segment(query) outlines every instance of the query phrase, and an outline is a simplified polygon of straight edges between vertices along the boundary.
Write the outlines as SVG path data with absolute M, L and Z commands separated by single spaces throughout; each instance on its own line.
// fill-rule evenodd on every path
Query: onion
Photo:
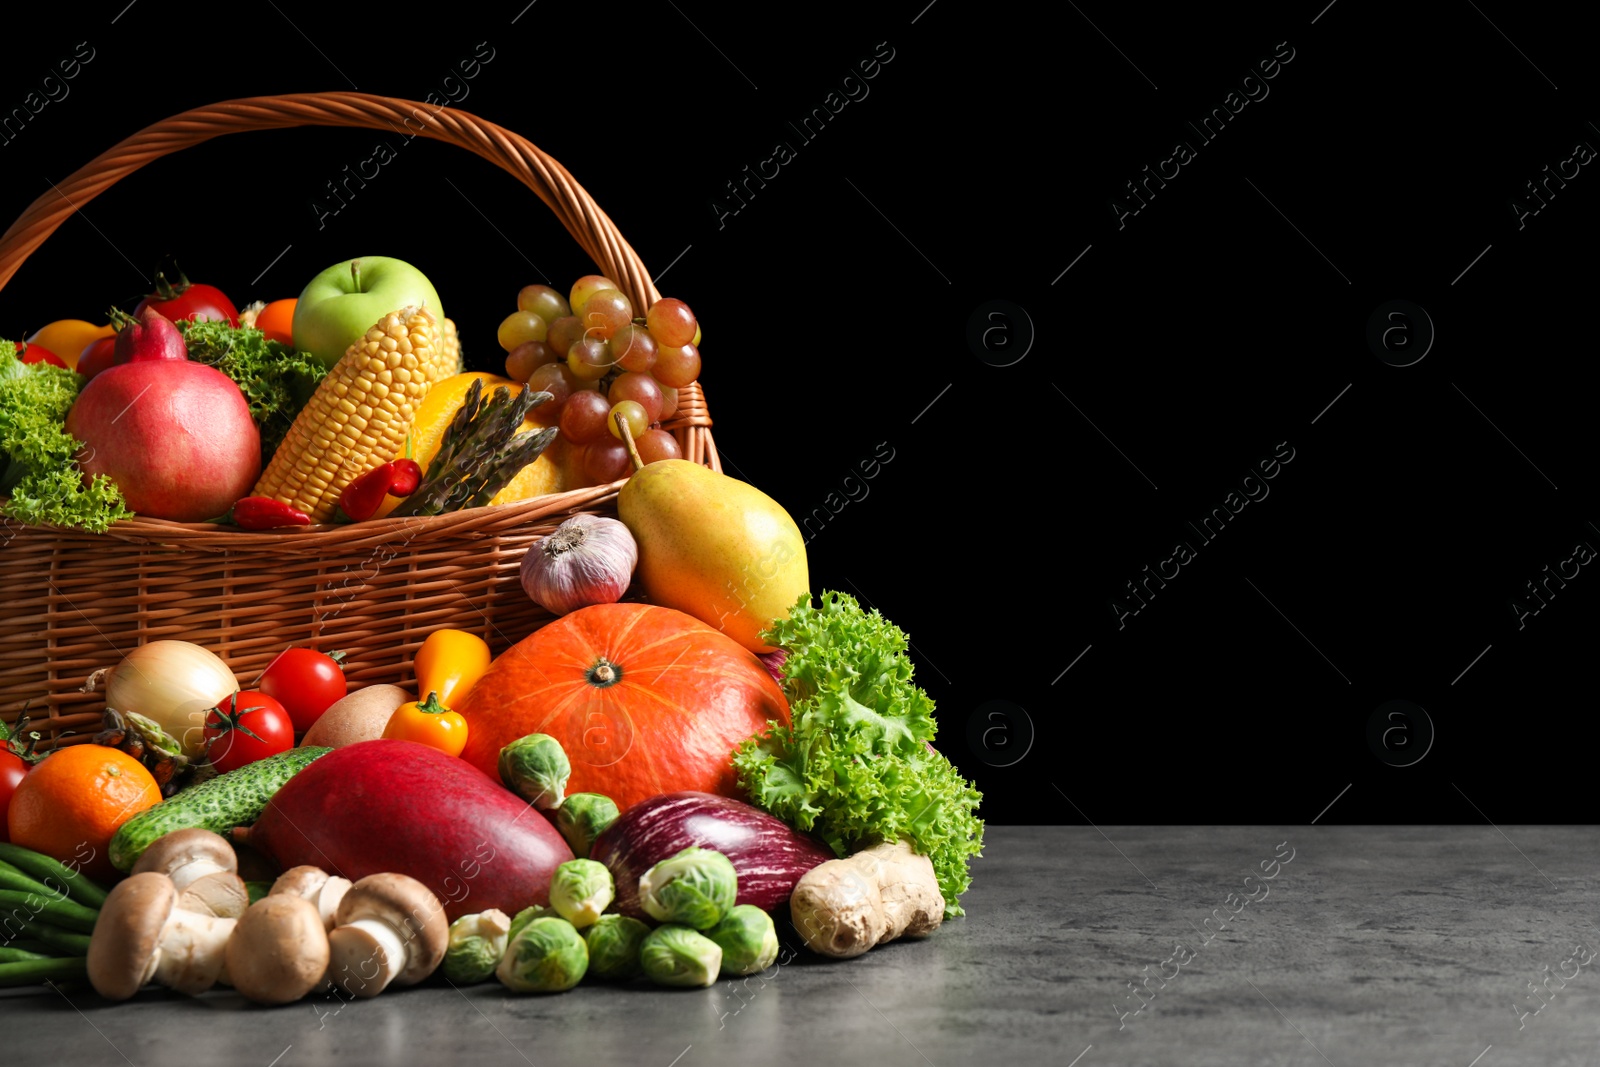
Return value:
M 206 749 L 203 729 L 206 712 L 222 704 L 239 688 L 232 672 L 218 656 L 195 644 L 174 640 L 160 640 L 135 648 L 114 668 L 91 676 L 85 690 L 93 688 L 102 674 L 106 675 L 106 706 L 121 712 L 135 712 L 157 722 L 167 734 L 180 741 L 185 755 L 198 758 Z

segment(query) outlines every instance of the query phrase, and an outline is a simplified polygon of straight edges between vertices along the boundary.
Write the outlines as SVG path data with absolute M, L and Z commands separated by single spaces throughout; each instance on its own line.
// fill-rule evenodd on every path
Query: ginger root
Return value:
M 930 859 L 914 852 L 904 841 L 877 845 L 852 857 L 856 862 L 872 865 L 877 871 L 878 887 L 888 925 L 878 944 L 901 938 L 925 938 L 942 924 L 946 903 L 940 891 Z
M 916 854 L 907 841 L 882 843 L 842 859 L 827 861 L 808 872 L 797 882 L 790 899 L 791 919 L 809 949 L 834 958 L 853 958 L 880 944 L 902 937 L 919 938 L 927 936 L 942 923 L 945 905 L 929 858 Z

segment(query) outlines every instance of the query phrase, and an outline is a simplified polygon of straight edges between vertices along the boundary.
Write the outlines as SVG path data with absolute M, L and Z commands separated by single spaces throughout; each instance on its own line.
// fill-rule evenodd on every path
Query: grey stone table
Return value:
M 1430 1067 L 1572 1067 L 1600 1064 L 1600 974 L 1596 865 L 1600 832 L 1591 827 L 1323 827 L 993 828 L 962 918 L 925 941 L 886 946 L 851 962 L 826 962 L 785 952 L 775 973 L 697 991 L 587 985 L 559 996 L 514 996 L 495 983 L 457 990 L 433 984 L 354 1004 L 319 998 L 282 1008 L 259 1008 L 226 990 L 191 999 L 152 989 L 121 1005 L 44 989 L 0 993 L 0 1060 L 7 1064 L 138 1065 L 195 1063 L 250 1067 L 385 1063 L 712 1067 L 725 1064 L 804 1064 L 1194 1067 L 1426 1065 Z

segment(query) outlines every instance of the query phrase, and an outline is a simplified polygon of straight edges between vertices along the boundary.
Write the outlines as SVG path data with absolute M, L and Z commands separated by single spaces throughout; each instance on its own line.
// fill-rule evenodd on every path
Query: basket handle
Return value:
M 97 156 L 33 202 L 0 238 L 0 288 L 4 287 L 24 261 L 73 213 L 120 179 L 156 159 L 222 135 L 253 130 L 315 126 L 366 128 L 441 141 L 462 147 L 504 169 L 532 190 L 554 213 L 606 276 L 619 283 L 636 307 L 649 307 L 660 295 L 637 253 L 624 239 L 613 222 L 562 165 L 521 136 L 464 111 L 396 98 L 353 92 L 326 92 L 242 98 L 193 109 L 150 125 Z

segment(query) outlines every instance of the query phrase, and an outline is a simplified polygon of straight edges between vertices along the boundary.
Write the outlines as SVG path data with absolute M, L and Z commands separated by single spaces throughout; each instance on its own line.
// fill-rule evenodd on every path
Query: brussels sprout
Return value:
M 640 947 L 650 932 L 650 927 L 640 920 L 618 914 L 603 915 L 583 932 L 588 948 L 591 974 L 601 979 L 628 980 L 641 974 Z
M 505 953 L 509 937 L 510 918 L 496 908 L 484 912 L 460 917 L 450 924 L 448 947 L 441 966 L 444 976 L 455 985 L 475 984 L 489 979 Z
M 577 793 L 566 797 L 557 811 L 555 824 L 577 857 L 588 857 L 596 838 L 614 822 L 620 813 L 612 798 L 596 793 Z
M 557 913 L 554 908 L 544 905 L 533 905 L 519 912 L 511 920 L 508 935 L 508 940 L 514 940 L 521 931 L 525 927 L 534 919 L 547 916 L 556 917 Z
M 545 916 L 530 921 L 511 942 L 495 973 L 504 985 L 516 992 L 556 992 L 568 990 L 577 985 L 586 972 L 588 963 L 587 946 L 581 934 L 567 921 L 557 917 Z
M 554 737 L 543 734 L 530 734 L 515 741 L 501 749 L 498 762 L 500 776 L 507 787 L 541 810 L 555 809 L 563 802 L 564 790 L 571 773 L 570 761 L 559 743 Z
M 651 867 L 639 880 L 639 896 L 643 909 L 660 923 L 679 923 L 700 931 L 716 925 L 734 905 L 737 894 L 737 875 L 731 861 L 721 852 L 690 846 Z
M 736 905 L 721 922 L 704 932 L 705 936 L 716 943 L 722 950 L 722 973 L 736 976 L 753 974 L 769 967 L 776 958 L 779 946 L 774 922 L 769 914 L 755 905 Z
M 658 984 L 685 987 L 708 987 L 715 984 L 720 970 L 722 950 L 716 943 L 689 927 L 676 924 L 668 924 L 656 928 L 644 940 L 640 948 L 640 965 L 643 973 Z
M 579 929 L 592 925 L 612 902 L 615 896 L 614 883 L 609 870 L 601 863 L 588 859 L 575 859 L 560 864 L 552 876 L 550 891 L 551 904 L 560 915 Z

